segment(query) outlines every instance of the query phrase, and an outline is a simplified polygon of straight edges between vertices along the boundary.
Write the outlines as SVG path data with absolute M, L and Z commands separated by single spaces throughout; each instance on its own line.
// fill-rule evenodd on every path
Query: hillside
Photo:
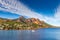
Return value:
M 0 30 L 30 30 L 42 28 L 48 28 L 53 27 L 53 26 L 46 23 L 45 22 L 35 18 L 29 18 L 27 19 L 22 16 L 16 19 L 8 19 L 0 18 Z

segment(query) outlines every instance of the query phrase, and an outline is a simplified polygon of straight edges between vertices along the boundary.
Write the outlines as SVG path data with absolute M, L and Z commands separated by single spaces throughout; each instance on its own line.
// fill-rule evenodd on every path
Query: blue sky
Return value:
M 54 11 L 54 9 L 59 5 L 60 1 L 60 0 L 19 0 L 22 2 L 32 9 L 37 12 L 40 12 L 44 15 L 49 16 L 53 16 L 54 14 L 55 9 Z
M 50 24 L 53 25 L 60 26 L 60 0 L 0 0 L 0 17 L 13 19 L 17 18 L 21 15 L 26 16 L 31 18 L 31 17 L 40 19 L 41 20 L 45 21 L 45 22 Z
M 9 13 L 11 12 L 0 11 L 0 17 L 5 18 L 7 18 L 10 19 L 8 18 L 13 19 L 18 18 L 20 15 Z

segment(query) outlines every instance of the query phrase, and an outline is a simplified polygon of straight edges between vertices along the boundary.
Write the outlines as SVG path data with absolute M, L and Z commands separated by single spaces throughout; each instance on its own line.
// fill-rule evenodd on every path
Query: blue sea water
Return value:
M 34 31 L 34 32 L 31 30 L 0 30 L 0 40 L 60 40 L 60 28 L 42 28 L 44 29 L 39 29 Z

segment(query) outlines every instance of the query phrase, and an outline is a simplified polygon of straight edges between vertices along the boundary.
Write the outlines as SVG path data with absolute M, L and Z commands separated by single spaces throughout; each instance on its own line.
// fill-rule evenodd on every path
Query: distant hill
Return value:
M 0 29 L 3 30 L 30 30 L 42 28 L 49 28 L 54 27 L 52 25 L 48 24 L 43 21 L 40 20 L 36 18 L 29 18 L 27 19 L 23 16 L 20 17 L 16 19 L 10 19 L 0 18 Z

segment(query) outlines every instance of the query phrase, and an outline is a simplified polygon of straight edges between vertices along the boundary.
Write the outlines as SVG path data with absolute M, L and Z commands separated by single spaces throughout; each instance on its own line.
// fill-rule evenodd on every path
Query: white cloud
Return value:
M 22 4 L 21 2 L 19 2 L 17 0 L 9 0 L 9 1 L 8 0 L 0 0 L 0 4 L 2 4 L 2 6 L 0 7 L 0 10 L 8 11 L 13 13 L 15 13 L 20 15 L 25 15 L 30 17 L 36 17 L 37 18 L 37 16 L 36 15 L 40 16 L 41 17 L 40 13 L 39 15 L 36 12 L 31 11 L 29 8 Z M 6 3 L 7 2 L 7 3 Z M 9 3 L 8 3 L 9 2 Z M 10 3 L 10 4 L 9 4 Z
M 56 10 L 54 17 L 58 20 L 60 20 L 60 5 L 59 5 Z
M 0 5 L 1 3 L 0 10 L 7 11 L 13 13 L 20 14 L 18 15 L 23 15 L 36 18 L 41 18 L 43 21 L 44 17 L 43 19 L 44 15 L 43 17 L 42 15 L 38 13 L 33 11 L 20 2 L 19 2 L 16 0 L 0 0 Z
M 53 19 L 52 21 L 49 17 L 50 21 L 47 23 L 51 22 L 49 23 L 52 24 L 56 26 L 60 26 L 60 6 L 59 4 L 55 10 L 54 18 L 53 16 L 52 19 Z
M 60 12 L 59 13 L 60 9 L 60 6 L 58 7 L 56 12 L 55 13 L 54 17 L 48 17 L 40 14 L 36 12 L 35 12 L 26 6 L 22 3 L 16 0 L 0 0 L 0 6 L 1 4 L 0 9 L 0 10 L 4 11 L 8 11 L 9 12 L 14 13 L 25 16 L 36 18 L 40 18 L 38 19 L 43 20 L 48 23 L 54 25 L 60 26 L 60 22 L 59 24 L 60 20 L 59 21 L 60 18 L 60 14 L 59 16 Z M 57 20 L 57 18 L 58 18 L 58 19 Z

